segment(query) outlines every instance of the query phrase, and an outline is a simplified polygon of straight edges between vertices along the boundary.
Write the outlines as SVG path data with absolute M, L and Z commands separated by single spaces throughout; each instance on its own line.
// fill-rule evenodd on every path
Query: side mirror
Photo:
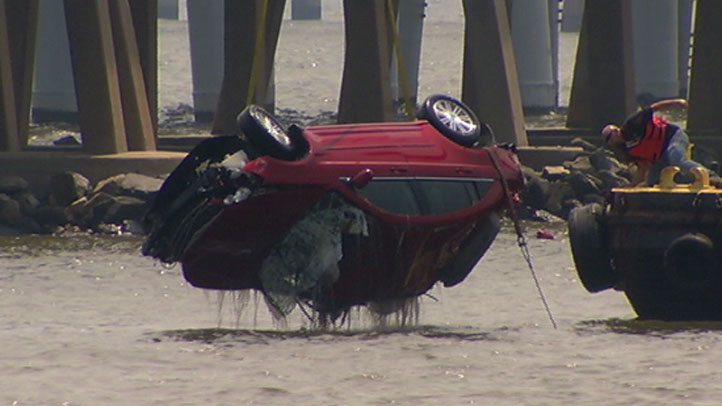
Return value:
M 349 179 L 348 183 L 355 188 L 360 189 L 365 187 L 371 181 L 374 176 L 374 172 L 370 169 L 367 168 L 359 172 L 351 178 Z

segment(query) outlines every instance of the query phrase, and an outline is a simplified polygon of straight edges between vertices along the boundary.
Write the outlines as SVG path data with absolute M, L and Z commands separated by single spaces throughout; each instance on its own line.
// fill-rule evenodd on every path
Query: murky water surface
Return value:
M 622 293 L 586 294 L 573 272 L 564 223 L 543 226 L 556 235 L 554 241 L 533 238 L 541 224 L 527 223 L 525 227 L 534 266 L 559 328 L 553 330 L 509 224 L 466 281 L 454 288 L 436 288 L 420 301 L 416 323 L 399 324 L 402 315 L 388 317 L 382 325 L 363 311 L 354 311 L 345 325 L 329 330 L 315 330 L 297 309 L 283 326 L 271 320 L 261 298 L 251 293 L 222 296 L 187 286 L 177 268 L 167 268 L 139 254 L 139 237 L 105 237 L 81 235 L 58 237 L 0 237 L 0 343 L 0 405 L 251 405 L 325 404 L 352 405 L 385 404 L 409 405 L 468 404 L 523 405 L 717 405 L 722 397 L 722 325 L 711 323 L 661 323 L 636 321 Z
M 722 324 L 638 322 L 621 292 L 586 293 L 574 275 L 564 223 L 546 226 L 557 238 L 553 240 L 535 240 L 540 224 L 526 224 L 532 262 L 559 328 L 553 330 L 511 227 L 507 227 L 465 282 L 451 289 L 435 288 L 420 300 L 418 313 L 388 317 L 382 324 L 362 311 L 352 313 L 347 324 L 331 330 L 315 330 L 298 310 L 281 326 L 270 318 L 261 298 L 253 294 L 220 295 L 190 287 L 184 282 L 178 267 L 168 268 L 139 254 L 141 241 L 139 237 L 59 236 L 0 237 L 0 405 L 440 405 L 719 405 L 722 398 Z M 278 106 L 311 112 L 335 110 L 340 83 L 343 42 L 341 3 L 324 2 L 324 23 L 284 22 L 276 71 Z M 420 75 L 420 98 L 439 91 L 459 95 L 462 34 L 460 2 L 430 0 Z M 191 102 L 186 22 L 161 21 L 161 107 Z M 562 96 L 568 95 L 575 41 L 561 48 Z

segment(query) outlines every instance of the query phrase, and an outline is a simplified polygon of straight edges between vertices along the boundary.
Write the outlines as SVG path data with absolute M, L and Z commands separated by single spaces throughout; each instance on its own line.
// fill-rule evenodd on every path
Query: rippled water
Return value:
M 0 405 L 299 405 L 322 404 L 354 405 L 385 404 L 409 405 L 468 404 L 523 405 L 717 405 L 721 396 L 722 324 L 637 322 L 622 293 L 587 294 L 574 276 L 564 223 L 550 225 L 555 240 L 533 239 L 540 224 L 526 224 L 532 261 L 559 328 L 552 329 L 512 230 L 508 225 L 468 279 L 454 288 L 436 288 L 420 300 L 418 322 L 399 327 L 392 316 L 382 327 L 361 310 L 353 313 L 348 324 L 334 330 L 314 330 L 297 310 L 282 327 L 270 318 L 260 298 L 253 294 L 221 296 L 187 286 L 177 268 L 169 269 L 139 254 L 140 238 L 77 235 L 62 237 L 0 237 L 0 342 Z

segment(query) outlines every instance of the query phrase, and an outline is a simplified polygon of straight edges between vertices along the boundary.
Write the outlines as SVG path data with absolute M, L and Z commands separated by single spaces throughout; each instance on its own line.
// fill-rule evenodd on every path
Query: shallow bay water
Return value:
M 271 319 L 259 295 L 220 295 L 188 286 L 177 267 L 168 268 L 140 254 L 141 237 L 91 235 L 0 237 L 0 405 L 440 405 L 718 405 L 722 396 L 722 323 L 666 323 L 637 321 L 623 294 L 613 290 L 591 295 L 583 289 L 574 272 L 564 222 L 551 224 L 525 223 L 525 228 L 533 265 L 558 328 L 553 329 L 509 223 L 469 277 L 453 289 L 435 288 L 419 300 L 418 314 L 407 315 L 403 326 L 392 315 L 382 324 L 361 310 L 352 312 L 348 323 L 331 330 L 315 330 L 297 309 L 283 325 Z M 284 21 L 276 59 L 276 106 L 312 114 L 337 109 L 344 51 L 341 2 L 325 1 L 322 21 Z M 419 99 L 434 93 L 460 94 L 463 31 L 461 1 L 428 0 L 419 81 Z M 159 95 L 161 107 L 174 108 L 180 103 L 193 104 L 186 21 L 159 21 Z M 568 99 L 576 35 L 562 32 L 560 55 L 560 103 Z M 553 241 L 533 238 L 539 228 L 546 228 L 556 237 Z
M 592 295 L 583 290 L 573 271 L 564 224 L 524 224 L 533 265 L 558 327 L 554 329 L 544 310 L 527 265 L 520 252 L 512 226 L 508 224 L 468 278 L 455 288 L 435 288 L 419 300 L 418 314 L 402 326 L 393 315 L 382 325 L 362 310 L 352 312 L 346 325 L 324 330 L 314 328 L 297 309 L 283 325 L 273 321 L 259 295 L 220 295 L 187 286 L 177 267 L 169 268 L 139 254 L 141 238 L 120 236 L 0 237 L 0 342 L 0 405 L 254 405 L 319 404 L 358 405 L 382 404 L 609 405 L 716 405 L 722 397 L 722 325 L 711 323 L 666 323 L 637 321 L 622 293 L 610 291 Z M 552 231 L 554 241 L 533 238 L 540 226 Z

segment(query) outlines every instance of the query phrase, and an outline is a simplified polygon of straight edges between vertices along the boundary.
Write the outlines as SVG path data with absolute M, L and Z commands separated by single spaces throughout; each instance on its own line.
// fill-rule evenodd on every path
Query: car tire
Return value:
M 426 120 L 445 136 L 458 144 L 467 147 L 472 147 L 487 146 L 493 144 L 494 140 L 493 133 L 488 125 L 482 124 L 475 114 L 470 108 L 460 101 L 454 98 L 444 95 L 432 95 L 427 98 L 421 106 L 417 113 L 417 118 Z
M 602 206 L 596 202 L 573 209 L 570 213 L 568 220 L 569 238 L 575 266 L 581 282 L 586 290 L 593 293 L 605 290 L 614 287 L 619 280 L 611 264 L 611 258 L 604 237 L 604 229 L 597 219 L 603 211 Z
M 239 129 L 258 150 L 261 155 L 265 155 L 284 160 L 295 160 L 299 155 L 299 151 L 298 144 L 275 118 L 267 111 L 261 107 L 256 105 L 249 105 L 237 116 L 237 122 Z

